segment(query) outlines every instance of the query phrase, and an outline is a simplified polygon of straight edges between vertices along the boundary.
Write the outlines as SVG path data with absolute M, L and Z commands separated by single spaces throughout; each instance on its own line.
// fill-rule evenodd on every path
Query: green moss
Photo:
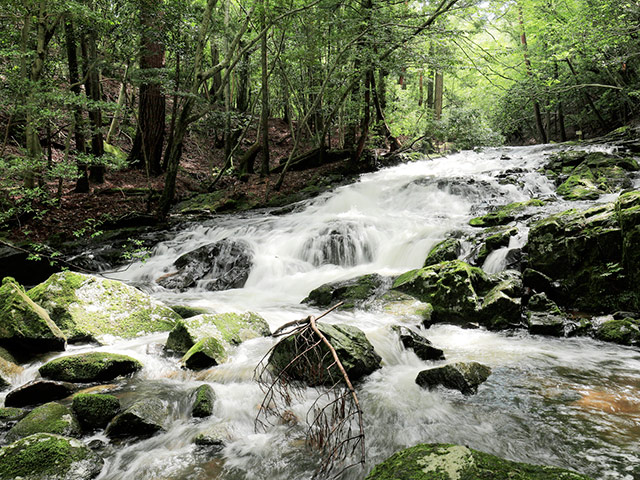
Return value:
M 0 479 L 4 480 L 29 479 L 42 479 L 55 480 L 67 478 L 67 474 L 76 472 L 75 480 L 83 480 L 93 478 L 98 475 L 104 462 L 80 442 L 56 435 L 44 434 L 37 434 L 21 440 L 0 450 Z
M 195 389 L 195 397 L 192 410 L 192 416 L 197 417 L 205 417 L 209 416 L 213 413 L 213 409 L 215 398 L 215 393 L 212 387 L 208 384 L 204 384 Z
M 448 238 L 435 245 L 430 251 L 423 265 L 425 267 L 445 261 L 453 260 L 457 259 L 461 249 L 461 245 L 460 240 L 453 238 Z
M 212 322 L 220 331 L 223 339 L 233 345 L 238 345 L 244 341 L 254 338 L 270 335 L 269 327 L 266 321 L 259 315 L 253 312 L 245 312 L 243 313 L 223 313 L 212 315 Z
M 197 370 L 207 368 L 218 365 L 226 361 L 228 355 L 224 343 L 217 338 L 213 337 L 206 337 L 198 342 L 189 349 L 181 359 L 181 363 L 187 368 Z
M 80 383 L 85 382 L 107 381 L 122 375 L 127 375 L 136 372 L 142 368 L 142 364 L 136 360 L 125 355 L 101 352 L 88 353 L 62 357 L 49 362 L 39 368 L 39 372 L 43 377 L 56 380 Z
M 557 193 L 567 200 L 593 200 L 598 198 L 605 191 L 599 190 L 595 175 L 588 167 L 584 166 L 576 168 L 572 174 L 557 188 Z
M 171 305 L 170 308 L 179 315 L 182 319 L 190 318 L 198 315 L 210 313 L 209 309 L 197 307 L 193 307 L 184 305 Z
M 23 417 L 27 414 L 27 410 L 19 408 L 9 407 L 0 408 L 0 422 L 13 421 L 17 420 Z
M 477 265 L 482 265 L 486 259 L 488 255 L 499 248 L 505 247 L 509 245 L 511 237 L 517 235 L 518 231 L 517 227 L 505 228 L 503 227 L 498 229 L 486 238 L 482 247 L 478 254 L 477 261 Z
M 447 444 L 422 444 L 398 452 L 374 468 L 372 472 L 367 476 L 365 480 L 588 480 L 588 477 L 561 468 L 525 464 L 507 460 L 462 446 Z
M 374 300 L 385 292 L 388 288 L 388 279 L 377 274 L 369 274 L 343 281 L 325 284 L 311 291 L 308 296 L 301 302 L 323 308 L 331 307 L 342 301 L 342 305 L 339 308 L 343 310 L 348 310 L 357 307 L 362 308 L 363 305 Z
M 595 333 L 595 337 L 600 340 L 629 346 L 633 346 L 640 345 L 640 321 L 630 318 L 626 318 L 622 319 L 615 319 L 607 321 L 597 328 Z
M 527 208 L 534 207 L 540 207 L 545 205 L 544 201 L 536 199 L 533 199 L 528 201 L 512 203 L 499 207 L 483 216 L 472 218 L 469 222 L 470 225 L 476 227 L 489 227 L 493 226 L 504 225 L 514 220 L 519 216 L 523 216 Z
M 101 394 L 79 393 L 73 397 L 72 409 L 76 416 L 84 427 L 92 429 L 97 428 L 105 428 L 108 422 L 112 419 L 120 412 L 120 404 L 118 399 L 114 395 Z
M 79 424 L 68 408 L 56 402 L 51 402 L 37 407 L 15 425 L 7 434 L 7 439 L 12 441 L 37 433 L 49 433 L 70 436 L 79 436 L 80 432 Z

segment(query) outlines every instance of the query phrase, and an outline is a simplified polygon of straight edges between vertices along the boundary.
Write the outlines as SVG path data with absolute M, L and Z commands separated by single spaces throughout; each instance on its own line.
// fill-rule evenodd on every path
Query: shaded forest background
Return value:
M 639 111 L 640 4 L 622 0 L 415 1 L 345 0 L 103 0 L 65 1 L 5 0 L 0 7 L 0 230 L 5 238 L 45 241 L 55 233 L 62 237 L 95 235 L 108 226 L 164 220 L 177 200 L 198 195 L 215 195 L 212 211 L 278 204 L 348 175 L 421 154 L 491 145 L 558 142 L 593 137 L 633 122 Z

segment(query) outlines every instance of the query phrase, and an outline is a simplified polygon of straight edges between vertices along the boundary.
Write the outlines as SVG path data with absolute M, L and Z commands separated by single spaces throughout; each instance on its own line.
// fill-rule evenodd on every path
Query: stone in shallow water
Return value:
M 215 393 L 212 387 L 207 384 L 203 384 L 195 390 L 194 395 L 195 397 L 192 410 L 192 416 L 197 417 L 205 417 L 210 416 L 213 412 L 213 408 L 215 400 Z
M 125 355 L 101 352 L 92 352 L 62 357 L 52 360 L 39 368 L 39 373 L 46 378 L 77 383 L 90 382 L 102 382 L 109 381 L 117 377 L 134 373 L 142 368 L 142 364 L 136 360 Z
M 168 415 L 168 407 L 160 400 L 156 398 L 149 398 L 135 403 L 113 419 L 106 429 L 106 435 L 112 438 L 133 437 L 145 437 L 164 430 L 165 421 Z
M 79 437 L 81 432 L 79 423 L 68 408 L 56 402 L 51 402 L 37 407 L 15 425 L 7 434 L 7 440 L 11 442 L 36 433 L 48 433 L 74 437 Z
M 418 357 L 423 360 L 445 360 L 444 351 L 433 346 L 431 342 L 425 337 L 405 326 L 393 326 L 392 330 L 398 334 L 401 342 L 405 348 L 413 350 Z
M 476 362 L 458 362 L 444 366 L 421 371 L 416 378 L 416 383 L 423 388 L 432 388 L 441 385 L 447 388 L 459 390 L 463 394 L 467 395 L 476 394 L 479 385 L 483 383 L 488 378 L 491 373 L 491 368 Z
M 33 405 L 40 405 L 52 401 L 62 399 L 72 394 L 77 387 L 71 383 L 46 380 L 34 380 L 15 389 L 8 393 L 5 399 L 5 407 L 21 407 Z
M 114 395 L 80 393 L 74 396 L 72 406 L 73 411 L 83 427 L 87 429 L 96 429 L 103 428 L 120 412 L 120 404 L 118 399 Z

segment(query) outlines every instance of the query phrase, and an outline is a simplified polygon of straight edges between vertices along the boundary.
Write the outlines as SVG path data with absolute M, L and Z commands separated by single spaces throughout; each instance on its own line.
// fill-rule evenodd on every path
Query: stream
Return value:
M 313 289 L 323 284 L 374 272 L 390 276 L 421 267 L 430 248 L 454 231 L 466 239 L 477 231 L 468 225 L 469 219 L 484 213 L 492 206 L 536 198 L 555 198 L 554 186 L 538 171 L 551 150 L 564 147 L 534 146 L 467 151 L 441 158 L 417 161 L 362 176 L 359 181 L 297 205 L 288 214 L 275 210 L 212 217 L 175 233 L 173 238 L 156 246 L 147 260 L 119 273 L 107 275 L 144 289 L 168 305 L 179 304 L 207 308 L 214 312 L 255 311 L 265 318 L 273 331 L 283 323 L 322 312 L 299 302 Z M 365 471 L 355 468 L 342 474 L 341 479 L 362 479 L 373 466 L 400 449 L 420 443 L 443 442 L 457 443 L 513 460 L 572 469 L 599 479 L 640 480 L 640 350 L 581 338 L 561 339 L 530 335 L 525 332 L 489 332 L 439 324 L 421 332 L 446 354 L 447 361 L 421 361 L 412 351 L 403 349 L 390 325 L 418 325 L 419 317 L 398 316 L 381 311 L 357 310 L 332 312 L 324 321 L 351 324 L 363 330 L 383 360 L 383 367 L 356 385 L 365 421 L 367 460 Z M 177 359 L 161 356 L 161 347 L 168 334 L 156 334 L 131 340 L 113 339 L 100 350 L 130 355 L 144 363 L 144 369 L 117 392 L 124 407 L 142 395 L 157 396 L 170 406 L 167 432 L 117 448 L 106 446 L 105 466 L 98 479 L 231 480 L 310 480 L 319 461 L 304 447 L 304 418 L 316 395 L 311 388 L 290 409 L 301 422 L 256 432 L 254 422 L 263 394 L 253 379 L 253 370 L 275 341 L 269 338 L 254 339 L 239 345 L 227 363 L 198 373 L 181 369 Z M 199 287 L 181 293 L 162 289 L 154 280 L 171 271 L 173 262 L 182 254 L 224 238 L 245 240 L 254 252 L 254 265 L 244 288 L 215 292 Z M 424 390 L 413 382 L 419 370 L 453 361 L 478 361 L 491 367 L 493 373 L 474 395 L 468 397 L 446 389 Z M 213 416 L 203 420 L 189 417 L 190 392 L 204 381 L 211 384 L 217 397 Z M 228 434 L 228 443 L 218 455 L 192 444 L 196 434 L 220 423 Z M 511 238 L 511 245 L 490 254 L 483 267 L 489 274 L 506 268 L 510 251 L 524 246 L 528 229 L 520 224 L 520 234 Z M 593 204 L 558 200 L 545 206 L 545 214 Z M 41 361 L 24 370 L 24 382 L 33 378 Z M 96 349 L 88 346 L 71 346 L 66 354 Z M 473 242 L 464 243 L 462 260 L 472 254 Z M 612 195 L 598 201 L 612 201 Z

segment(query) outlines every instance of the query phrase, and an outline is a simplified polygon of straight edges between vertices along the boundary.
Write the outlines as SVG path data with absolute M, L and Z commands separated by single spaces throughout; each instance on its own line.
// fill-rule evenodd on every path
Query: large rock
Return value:
M 405 326 L 393 326 L 391 329 L 399 335 L 400 341 L 405 348 L 413 350 L 418 357 L 423 360 L 445 360 L 444 352 L 440 349 L 436 348 L 426 337 Z
M 0 480 L 89 480 L 98 476 L 103 466 L 103 460 L 80 441 L 53 434 L 40 433 L 29 436 L 1 449 L 0 450 Z
M 119 401 L 115 396 L 106 394 L 101 394 L 79 393 L 73 397 L 72 409 L 83 428 L 90 430 L 105 428 L 110 421 L 120 412 L 120 405 Z
M 100 339 L 103 335 L 111 335 L 126 338 L 133 338 L 141 334 L 170 330 L 180 317 L 172 310 L 141 291 L 118 281 L 68 271 L 52 275 L 48 280 L 30 290 L 28 294 L 31 299 L 46 309 L 54 322 L 63 330 L 70 340 Z
M 476 265 L 483 265 L 488 256 L 497 249 L 509 246 L 510 238 L 518 234 L 518 229 L 515 227 L 499 227 L 492 230 L 488 236 L 484 240 L 484 242 L 478 253 L 476 260 Z
M 363 332 L 354 326 L 339 324 L 332 325 L 324 323 L 317 323 L 318 330 L 324 335 L 334 348 L 351 381 L 355 381 L 362 377 L 371 373 L 380 367 L 381 358 L 375 351 Z M 306 355 L 303 360 L 295 362 L 286 370 L 289 379 L 303 381 L 310 385 L 332 384 L 341 380 L 342 376 L 339 370 L 334 363 L 334 359 L 325 344 L 321 344 Z M 286 337 L 275 346 L 269 359 L 270 366 L 276 371 L 283 369 L 295 358 L 319 339 L 311 332 L 305 339 L 299 334 Z
M 507 460 L 463 446 L 448 444 L 421 444 L 398 452 L 376 466 L 365 480 L 519 480 L 589 480 L 589 478 L 571 471 L 555 467 L 525 464 Z
M 195 344 L 185 353 L 181 360 L 182 365 L 186 368 L 193 370 L 200 370 L 205 369 L 222 364 L 227 360 L 228 356 L 225 342 L 221 341 L 216 337 L 206 337 Z
M 24 371 L 24 368 L 17 363 L 19 363 L 9 351 L 1 347 L 0 348 L 0 389 L 10 386 L 13 379 Z
M 30 299 L 22 287 L 10 277 L 5 277 L 0 288 L 0 343 L 7 347 L 21 351 L 21 353 L 57 350 L 64 350 L 66 341 L 65 336 L 61 330 L 54 322 L 43 308 Z
M 37 407 L 15 425 L 7 434 L 7 441 L 12 442 L 24 437 L 37 433 L 48 433 L 74 437 L 79 437 L 81 433 L 80 426 L 77 420 L 68 408 L 56 402 L 51 402 Z
M 530 298 L 527 307 L 527 318 L 529 331 L 533 334 L 539 334 L 560 337 L 565 335 L 565 319 L 563 313 L 555 303 L 547 297 L 545 293 L 537 293 Z
M 390 280 L 377 274 L 369 274 L 349 280 L 325 284 L 311 291 L 308 296 L 301 302 L 321 308 L 329 308 L 342 301 L 341 309 L 351 309 L 357 307 L 361 307 L 366 304 L 371 302 L 387 291 L 390 285 Z
M 243 287 L 248 279 L 253 263 L 253 253 L 249 244 L 245 241 L 241 240 L 224 239 L 217 242 L 200 247 L 179 257 L 173 264 L 176 271 L 162 277 L 156 282 L 166 288 L 177 289 L 183 291 L 198 284 L 208 290 L 216 291 Z
M 209 426 L 198 434 L 194 439 L 194 443 L 198 446 L 207 448 L 212 454 L 221 451 L 232 439 L 229 425 L 222 423 Z
M 630 283 L 636 285 L 640 284 L 640 191 L 633 191 L 622 194 L 616 203 L 616 211 L 622 235 L 622 264 Z M 636 298 L 634 305 L 636 310 L 640 310 L 640 301 Z
M 423 266 L 426 267 L 437 264 L 444 261 L 456 260 L 461 253 L 462 247 L 460 240 L 455 238 L 449 238 L 440 242 L 433 247 L 428 254 Z
M 421 371 L 416 378 L 416 383 L 423 388 L 433 388 L 440 385 L 450 389 L 455 389 L 466 395 L 475 394 L 479 385 L 483 383 L 488 378 L 491 373 L 491 368 L 476 362 L 463 363 L 463 362 L 454 363 Z
M 100 352 L 91 352 L 57 358 L 45 364 L 39 368 L 39 373 L 45 378 L 62 381 L 78 383 L 93 382 L 106 382 L 123 375 L 128 375 L 136 372 L 142 368 L 142 363 L 128 356 L 119 354 Z
M 165 429 L 164 425 L 169 412 L 167 406 L 160 400 L 156 398 L 149 398 L 135 403 L 114 418 L 108 426 L 105 432 L 110 438 L 135 437 L 146 437 Z
M 480 308 L 479 314 L 483 324 L 490 330 L 501 330 L 509 328 L 514 328 L 522 326 L 521 315 L 521 299 L 523 288 L 521 276 L 518 271 L 508 270 L 489 277 L 491 281 L 498 282 L 495 286 L 484 295 Z
M 621 316 L 623 318 L 615 318 L 609 319 L 597 326 L 594 337 L 600 340 L 630 346 L 640 346 L 640 320 L 634 319 L 629 314 Z
M 524 219 L 530 217 L 534 213 L 536 209 L 545 205 L 544 201 L 536 199 L 532 199 L 524 202 L 517 202 L 497 207 L 490 212 L 482 216 L 473 218 L 469 222 L 470 225 L 476 227 L 491 227 L 501 225 L 505 225 L 517 219 Z
M 192 410 L 192 417 L 207 417 L 213 414 L 213 408 L 216 397 L 213 388 L 207 384 L 203 384 L 194 391 L 194 400 Z
M 47 380 L 34 380 L 23 385 L 9 392 L 5 399 L 5 407 L 21 407 L 35 405 L 40 405 L 48 402 L 65 398 L 72 394 L 76 388 L 72 383 Z

